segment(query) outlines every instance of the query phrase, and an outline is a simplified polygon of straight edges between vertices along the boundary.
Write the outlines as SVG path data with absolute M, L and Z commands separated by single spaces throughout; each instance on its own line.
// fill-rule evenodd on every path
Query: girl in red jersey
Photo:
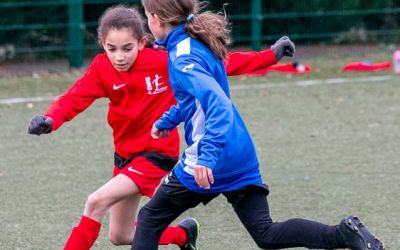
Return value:
M 44 114 L 33 117 L 28 127 L 28 133 L 37 135 L 49 133 L 58 129 L 63 123 L 71 120 L 86 109 L 98 98 L 109 98 L 108 122 L 113 130 L 115 153 L 113 178 L 90 195 L 86 202 L 84 211 L 79 224 L 73 228 L 64 249 L 82 250 L 89 249 L 98 237 L 102 219 L 110 208 L 110 219 L 109 238 L 114 245 L 130 245 L 134 234 L 135 222 L 140 199 L 142 195 L 152 197 L 162 178 L 171 171 L 178 159 L 180 139 L 176 129 L 172 130 L 169 137 L 159 140 L 152 139 L 149 132 L 154 122 L 176 102 L 169 84 L 167 60 L 167 52 L 146 47 L 146 42 L 142 18 L 135 8 L 119 5 L 107 9 L 99 20 L 98 39 L 105 52 L 95 57 L 82 78 L 76 81 L 67 91 L 52 102 Z M 226 64 L 226 70 L 229 75 L 248 73 L 275 64 L 287 44 L 277 42 L 271 49 L 256 53 L 232 53 Z M 170 226 L 164 232 L 160 240 L 159 245 L 176 244 L 182 249 L 190 249 L 188 242 L 197 240 L 198 223 L 190 218 L 183 221 L 177 226 Z

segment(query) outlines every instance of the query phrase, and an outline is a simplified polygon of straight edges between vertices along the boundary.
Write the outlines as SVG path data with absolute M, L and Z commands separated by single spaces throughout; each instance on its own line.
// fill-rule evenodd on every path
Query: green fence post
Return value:
M 251 40 L 252 48 L 253 50 L 258 51 L 261 49 L 262 38 L 262 7 L 261 0 L 252 0 L 251 3 L 251 14 L 252 18 L 251 23 L 251 36 L 252 42 Z
M 72 67 L 81 68 L 83 65 L 83 55 L 84 39 L 83 41 L 84 34 L 83 11 L 83 0 L 68 0 L 68 16 L 69 20 L 68 37 L 68 54 L 69 66 Z

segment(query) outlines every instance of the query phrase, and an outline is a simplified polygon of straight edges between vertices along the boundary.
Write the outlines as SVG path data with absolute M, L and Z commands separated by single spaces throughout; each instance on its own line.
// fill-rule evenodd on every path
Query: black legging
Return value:
M 304 247 L 312 249 L 331 249 L 344 248 L 345 246 L 340 236 L 336 226 L 329 226 L 317 222 L 301 219 L 291 219 L 284 222 L 272 222 L 269 213 L 269 208 L 265 193 L 261 192 L 256 189 L 246 189 L 223 193 L 231 204 L 239 218 L 258 246 L 263 249 L 275 249 L 295 247 Z M 140 210 L 139 214 L 137 227 L 132 246 L 132 250 L 153 250 L 158 249 L 158 243 L 161 235 L 165 228 L 185 211 L 196 206 L 201 202 L 207 202 L 217 196 L 204 195 L 192 192 L 181 185 L 177 185 L 175 176 L 170 176 L 170 184 L 163 184 L 156 193 L 154 197 Z

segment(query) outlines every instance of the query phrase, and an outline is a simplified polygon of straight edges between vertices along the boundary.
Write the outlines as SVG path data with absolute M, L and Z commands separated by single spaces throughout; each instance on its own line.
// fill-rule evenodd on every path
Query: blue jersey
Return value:
M 171 84 L 177 103 L 156 122 L 156 127 L 161 130 L 166 129 L 172 129 L 184 122 L 185 139 L 188 147 L 183 153 L 181 160 L 174 170 L 181 183 L 189 189 L 201 193 L 212 193 L 236 190 L 248 185 L 262 183 L 259 165 L 254 145 L 247 129 L 237 109 L 231 101 L 227 77 L 223 61 L 216 56 L 205 44 L 189 36 L 182 25 L 172 30 L 163 41 L 157 43 L 167 48 L 169 57 L 168 66 Z M 205 166 L 212 169 L 215 182 L 207 189 L 200 188 L 194 180 L 194 168 L 196 164 Z

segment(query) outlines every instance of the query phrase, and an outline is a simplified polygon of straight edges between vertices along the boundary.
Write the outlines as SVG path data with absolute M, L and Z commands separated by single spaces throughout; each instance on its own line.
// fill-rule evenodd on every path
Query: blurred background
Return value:
M 372 45 L 394 51 L 400 40 L 400 0 L 350 0 L 334 1 L 312 0 L 254 0 L 244 1 L 234 0 L 228 1 L 210 0 L 209 9 L 223 12 L 225 2 L 225 10 L 232 25 L 233 48 L 244 48 L 259 50 L 271 44 L 283 35 L 287 35 L 299 46 L 303 46 Z M 85 58 L 89 58 L 100 50 L 97 41 L 96 30 L 98 19 L 107 7 L 120 3 L 136 6 L 141 9 L 139 0 L 122 1 L 104 0 L 54 0 L 50 1 L 36 0 L 1 0 L 0 5 L 0 63 L 23 61 L 67 60 L 70 67 L 83 67 Z M 370 50 L 369 46 L 364 46 L 365 50 Z

